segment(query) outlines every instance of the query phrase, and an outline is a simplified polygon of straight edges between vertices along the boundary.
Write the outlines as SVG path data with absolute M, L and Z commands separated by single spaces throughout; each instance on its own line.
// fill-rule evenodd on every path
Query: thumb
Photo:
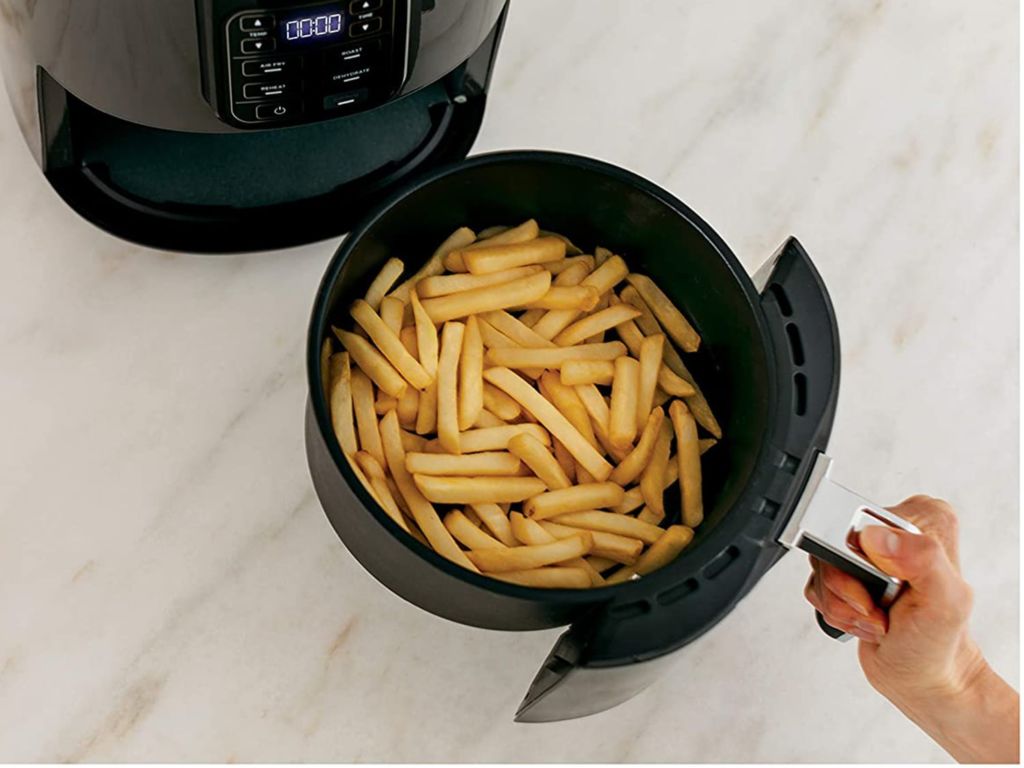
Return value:
M 860 546 L 871 561 L 884 572 L 908 582 L 912 588 L 926 593 L 944 584 L 953 574 L 953 568 L 942 546 L 933 538 L 925 534 L 915 534 L 880 525 L 872 525 L 860 532 Z

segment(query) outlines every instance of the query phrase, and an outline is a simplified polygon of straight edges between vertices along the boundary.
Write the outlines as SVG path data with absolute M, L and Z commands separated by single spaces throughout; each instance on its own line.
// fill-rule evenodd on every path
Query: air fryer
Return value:
M 2 0 L 0 52 L 15 113 L 47 179 L 73 209 L 108 232 L 140 243 L 173 250 L 223 252 L 283 247 L 341 235 L 403 178 L 466 156 L 479 130 L 508 0 Z

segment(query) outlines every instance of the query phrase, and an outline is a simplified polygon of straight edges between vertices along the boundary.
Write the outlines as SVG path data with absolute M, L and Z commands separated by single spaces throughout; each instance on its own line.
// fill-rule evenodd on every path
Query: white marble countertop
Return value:
M 719 627 L 691 646 L 658 685 L 613 711 L 575 722 L 538 726 L 514 725 L 510 716 L 558 631 L 512 634 L 471 629 L 435 618 L 394 597 L 361 569 L 332 532 L 310 487 L 302 440 L 304 338 L 311 300 L 335 242 L 249 257 L 167 255 L 120 242 L 79 219 L 57 199 L 34 165 L 6 107 L 0 109 L 0 543 L 0 760 L 167 761 L 944 761 L 946 755 L 871 690 L 859 674 L 854 647 L 825 640 L 802 598 L 805 559 L 787 556 Z M 885 503 L 921 491 L 951 499 L 962 515 L 964 572 L 976 588 L 975 632 L 994 666 L 1016 684 L 1018 673 L 1018 187 L 1017 10 L 1013 0 L 830 1 L 806 0 L 515 0 L 477 151 L 516 147 L 555 148 L 593 155 L 636 170 L 679 195 L 715 226 L 751 270 L 792 232 L 803 240 L 832 290 L 843 339 L 843 385 L 832 445 L 839 480 Z

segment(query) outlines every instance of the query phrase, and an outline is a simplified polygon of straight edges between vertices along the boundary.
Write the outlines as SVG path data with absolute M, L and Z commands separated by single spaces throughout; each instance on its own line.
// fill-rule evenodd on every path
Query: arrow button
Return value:
M 382 20 L 378 17 L 366 19 L 352 25 L 350 29 L 350 37 L 360 37 L 376 33 L 380 31 L 382 27 Z
M 268 53 L 273 51 L 276 45 L 274 38 L 262 38 L 264 39 L 253 40 L 249 39 L 241 41 L 241 53 L 244 55 L 250 55 L 262 53 Z
M 351 13 L 355 14 L 374 11 L 381 7 L 383 0 L 354 0 L 350 5 Z
M 275 23 L 275 18 L 271 15 L 248 15 L 240 17 L 239 24 L 242 31 L 254 31 L 270 29 L 274 27 Z

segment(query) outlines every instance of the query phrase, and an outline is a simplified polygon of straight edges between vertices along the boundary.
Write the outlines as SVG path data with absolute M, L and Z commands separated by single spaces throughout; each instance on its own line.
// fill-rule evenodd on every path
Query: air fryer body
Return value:
M 342 233 L 395 182 L 417 171 L 466 156 L 479 127 L 507 0 L 0 0 L 0 47 L 8 89 L 20 126 L 49 180 L 71 206 L 102 227 L 127 238 L 162 247 L 209 251 L 260 249 L 299 243 Z

